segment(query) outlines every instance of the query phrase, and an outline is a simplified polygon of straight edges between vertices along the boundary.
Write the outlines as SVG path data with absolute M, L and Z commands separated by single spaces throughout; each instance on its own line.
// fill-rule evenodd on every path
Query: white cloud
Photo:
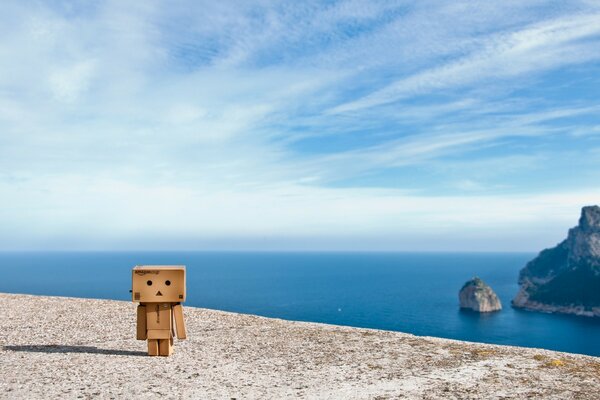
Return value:
M 84 92 L 89 89 L 92 80 L 95 67 L 94 61 L 90 60 L 86 60 L 67 67 L 52 71 L 49 77 L 49 82 L 52 93 L 57 100 L 69 103 L 77 101 Z
M 381 168 L 406 166 L 422 164 L 449 154 L 461 154 L 468 151 L 473 150 L 474 146 L 480 146 L 491 143 L 500 138 L 514 136 L 534 136 L 543 134 L 548 132 L 537 128 L 523 126 L 517 131 L 507 128 L 501 128 L 439 134 L 425 134 L 408 136 L 401 139 L 397 139 L 373 146 L 314 158 L 307 162 L 307 168 L 313 168 L 317 170 L 324 170 L 338 179 L 345 174 L 349 175 Z
M 328 111 L 332 113 L 350 112 L 399 100 L 407 97 L 419 95 L 436 90 L 476 83 L 489 78 L 500 79 L 513 77 L 533 72 L 538 72 L 560 67 L 565 65 L 581 63 L 600 58 L 600 42 L 594 41 L 600 33 L 600 14 L 570 16 L 555 20 L 541 23 L 513 33 L 502 33 L 489 37 L 480 48 L 467 56 L 440 66 L 404 78 L 360 99 L 339 105 Z M 575 42 L 590 38 L 591 42 L 580 45 Z
M 495 99 L 471 92 L 444 99 L 369 109 L 373 114 L 323 114 L 337 104 L 357 110 L 441 88 L 461 87 L 487 79 L 521 76 L 597 58 L 598 16 L 551 12 L 550 18 L 539 17 L 520 2 L 486 5 L 475 15 L 469 3 L 420 4 L 348 1 L 324 8 L 319 2 L 285 3 L 260 2 L 136 3 L 112 1 L 52 10 L 53 3 L 3 3 L 0 7 L 0 188 L 0 239 L 4 248 L 79 247 L 189 247 L 208 242 L 221 247 L 238 237 L 240 246 L 269 238 L 285 246 L 367 248 L 492 249 L 513 244 L 529 249 L 572 224 L 579 206 L 598 198 L 594 190 L 537 194 L 524 189 L 522 195 L 486 194 L 488 183 L 476 176 L 452 176 L 449 184 L 474 191 L 471 196 L 429 195 L 406 189 L 332 188 L 327 184 L 370 172 L 425 164 L 440 175 L 447 164 L 442 158 L 501 143 L 508 138 L 542 138 L 566 130 L 542 125 L 560 118 L 588 117 L 598 111 L 592 103 L 546 106 L 524 100 Z M 302 139 L 340 137 L 349 136 L 348 148 L 325 142 L 303 151 Z M 500 233 L 471 245 L 469 241 L 490 230 Z M 522 240 L 533 236 L 532 245 L 509 238 L 516 226 Z M 447 243 L 439 242 L 457 227 L 465 230 Z M 359 97 L 390 80 L 397 82 L 369 96 Z M 492 170 L 502 163 L 486 164 Z M 439 67 L 440 60 L 453 60 Z
M 405 194 L 396 190 L 350 189 L 329 189 L 290 185 L 269 189 L 235 188 L 231 189 L 151 184 L 142 185 L 111 179 L 74 176 L 53 180 L 21 182 L 19 192 L 5 183 L 0 186 L 0 196 L 14 206 L 4 207 L 0 212 L 0 219 L 14 228 L 3 232 L 1 239 L 4 248 L 20 247 L 35 248 L 43 247 L 57 236 L 67 243 L 77 243 L 77 247 L 101 249 L 134 245 L 153 250 L 165 243 L 171 246 L 184 237 L 178 248 L 204 243 L 207 238 L 221 238 L 219 246 L 228 247 L 228 238 L 274 237 L 275 247 L 267 240 L 263 247 L 273 249 L 280 245 L 283 238 L 289 238 L 285 246 L 313 248 L 320 242 L 336 247 L 336 239 L 345 238 L 344 249 L 367 249 L 377 237 L 398 238 L 397 244 L 386 241 L 388 249 L 411 249 L 401 242 L 408 239 L 412 245 L 419 241 L 431 250 L 469 249 L 469 238 L 477 236 L 477 232 L 492 230 L 486 237 L 503 243 L 488 243 L 488 249 L 534 250 L 540 244 L 551 246 L 576 222 L 581 205 L 590 204 L 599 198 L 600 192 L 592 190 L 566 194 L 549 192 L 532 195 L 492 196 L 442 196 L 428 197 Z M 447 238 L 445 243 L 427 242 L 439 236 Z M 525 241 L 519 244 L 512 236 Z
M 206 116 L 207 112 L 203 108 L 199 107 L 189 104 L 181 103 L 183 104 L 176 104 L 170 107 L 166 112 L 166 122 L 177 125 L 193 123 Z

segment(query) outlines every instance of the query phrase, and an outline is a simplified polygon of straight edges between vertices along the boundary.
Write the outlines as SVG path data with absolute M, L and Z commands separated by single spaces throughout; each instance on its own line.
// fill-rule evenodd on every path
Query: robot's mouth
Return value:
M 162 294 L 159 290 L 156 294 L 156 296 L 162 296 Z

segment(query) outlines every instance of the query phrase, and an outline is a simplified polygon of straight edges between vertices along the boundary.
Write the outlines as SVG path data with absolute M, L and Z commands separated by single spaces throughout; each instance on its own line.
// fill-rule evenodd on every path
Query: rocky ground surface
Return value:
M 167 358 L 146 356 L 145 342 L 135 340 L 135 303 L 114 301 L 0 294 L 0 398 L 12 399 L 61 398 L 171 398 L 250 399 L 258 398 L 373 399 L 411 398 L 418 399 L 540 398 L 549 399 L 597 399 L 600 392 L 600 358 L 533 349 L 478 344 L 391 332 L 280 320 L 188 307 L 184 309 L 189 340 L 175 342 L 175 354 Z

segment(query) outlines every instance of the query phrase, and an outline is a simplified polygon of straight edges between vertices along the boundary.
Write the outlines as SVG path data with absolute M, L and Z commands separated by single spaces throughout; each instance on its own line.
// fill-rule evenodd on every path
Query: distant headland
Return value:
M 532 260 L 521 270 L 519 278 L 520 290 L 512 302 L 513 307 L 546 312 L 554 312 L 596 317 L 600 317 L 600 207 L 596 206 L 583 207 L 578 226 L 570 229 L 568 233 L 568 237 L 556 246 L 542 251 L 536 258 Z

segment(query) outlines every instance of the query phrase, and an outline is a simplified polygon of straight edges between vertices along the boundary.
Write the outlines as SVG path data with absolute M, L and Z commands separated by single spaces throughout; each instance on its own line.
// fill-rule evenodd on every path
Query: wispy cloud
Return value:
M 466 227 L 447 248 L 469 248 L 470 241 L 489 226 L 503 233 L 504 248 L 521 243 L 507 239 L 512 226 L 524 235 L 537 235 L 548 214 L 555 231 L 542 231 L 539 242 L 561 236 L 579 206 L 598 198 L 593 187 L 600 165 L 592 151 L 598 144 L 598 59 L 600 52 L 600 11 L 595 3 L 573 2 L 557 5 L 543 1 L 490 3 L 432 1 L 424 3 L 351 0 L 330 2 L 155 2 L 43 3 L 3 2 L 0 6 L 0 89 L 0 238 L 6 248 L 63 247 L 195 247 L 213 247 L 308 248 L 426 248 L 438 233 Z M 472 246 L 481 249 L 500 248 L 491 236 Z
M 571 127 L 550 126 L 546 124 L 558 119 L 598 114 L 599 106 L 585 106 L 546 110 L 538 112 L 499 114 L 485 117 L 479 116 L 484 121 L 476 123 L 470 120 L 469 115 L 465 120 L 437 127 L 435 131 L 404 135 L 400 138 L 384 141 L 375 145 L 313 157 L 306 161 L 302 169 L 312 169 L 314 175 L 321 171 L 320 178 L 325 181 L 338 180 L 357 174 L 362 174 L 385 168 L 396 168 L 405 166 L 424 165 L 448 156 L 462 156 L 475 153 L 479 150 L 496 146 L 506 146 L 508 139 L 518 142 L 519 138 L 533 138 L 564 134 L 571 131 Z
M 339 105 L 331 109 L 331 113 L 355 111 L 360 109 L 400 100 L 404 98 L 426 94 L 434 90 L 443 89 L 477 83 L 487 79 L 503 79 L 534 72 L 538 73 L 567 65 L 583 63 L 600 59 L 600 53 L 589 51 L 590 47 L 600 49 L 600 13 L 590 15 L 571 16 L 538 24 L 513 33 L 500 33 L 486 39 L 479 49 L 466 56 L 437 67 L 420 72 L 392 83 L 385 87 L 360 99 Z M 587 39 L 593 42 L 578 43 Z
M 333 189 L 309 187 L 302 185 L 281 185 L 272 189 L 233 188 L 207 192 L 189 185 L 155 184 L 134 184 L 112 179 L 91 179 L 82 175 L 49 180 L 36 180 L 36 185 L 2 184 L 3 199 L 13 206 L 3 208 L 0 217 L 12 226 L 11 234 L 3 237 L 3 248 L 35 248 L 41 246 L 105 249 L 134 247 L 148 249 L 164 246 L 181 249 L 216 247 L 223 249 L 244 245 L 239 242 L 256 243 L 256 238 L 264 238 L 257 248 L 272 249 L 274 244 L 283 249 L 309 248 L 411 250 L 446 250 L 472 248 L 492 250 L 527 250 L 559 241 L 576 217 L 581 204 L 592 204 L 600 193 L 593 190 L 583 192 L 498 196 L 474 195 L 452 196 L 421 196 L 388 189 Z M 25 189 L 18 192 L 8 190 L 19 186 Z M 525 231 L 514 229 L 524 224 L 528 227 Z M 490 237 L 491 226 L 495 234 Z M 73 233 L 85 231 L 85 235 Z

